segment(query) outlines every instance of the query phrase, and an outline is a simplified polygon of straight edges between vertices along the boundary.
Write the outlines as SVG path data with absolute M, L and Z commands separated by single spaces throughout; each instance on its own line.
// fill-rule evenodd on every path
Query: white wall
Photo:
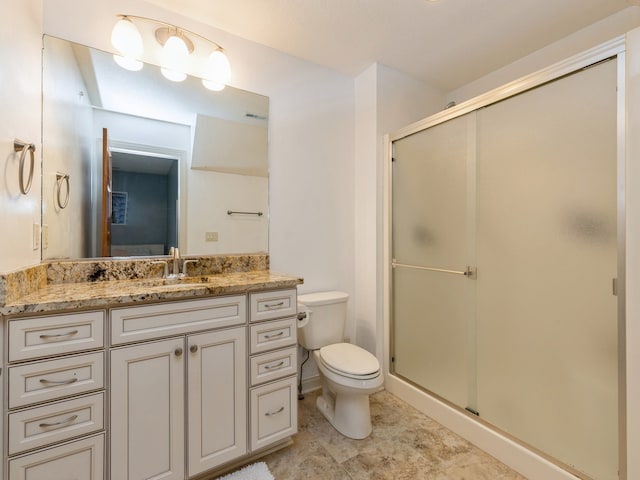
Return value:
M 0 92 L 2 92 L 0 104 L 0 159 L 2 163 L 0 170 L 0 209 L 3 228 L 0 237 L 0 272 L 7 272 L 40 262 L 40 251 L 32 249 L 32 234 L 33 224 L 40 224 L 40 203 L 41 181 L 40 159 L 41 151 L 40 118 L 41 13 L 41 0 L 13 0 L 2 3 L 2 13 L 8 23 L 0 31 L 0 65 Z M 15 138 L 35 144 L 37 148 L 35 155 L 35 169 L 32 186 L 28 195 L 22 195 L 19 190 L 18 175 L 19 154 L 14 153 L 13 142 Z M 25 171 L 25 182 L 29 159 L 28 153 Z
M 617 13 L 599 21 L 564 38 L 472 82 L 447 93 L 447 102 L 454 100 L 457 104 L 524 76 L 580 53 L 625 33 L 640 25 L 640 6 L 631 6 Z
M 216 254 L 246 252 L 266 252 L 268 245 L 268 178 L 259 176 L 241 175 L 202 170 L 189 170 L 188 183 L 187 242 L 185 252 L 194 255 Z M 227 215 L 228 210 L 251 212 L 263 212 L 263 216 L 249 215 Z M 206 242 L 205 237 L 206 232 L 214 232 L 218 234 L 218 240 L 214 242 Z
M 106 110 L 95 109 L 93 122 L 94 128 L 94 141 L 101 144 L 103 134 L 102 129 L 107 127 L 109 140 L 128 143 L 160 147 L 167 149 L 190 152 L 191 136 L 191 128 L 185 125 L 134 116 Z

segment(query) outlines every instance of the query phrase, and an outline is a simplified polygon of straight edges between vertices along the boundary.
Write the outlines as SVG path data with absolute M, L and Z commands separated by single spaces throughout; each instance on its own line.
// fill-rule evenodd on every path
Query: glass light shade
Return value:
M 141 34 L 131 20 L 130 21 L 126 16 L 117 22 L 112 31 L 111 38 L 112 45 L 120 52 L 123 57 L 134 59 L 140 57 L 144 50 Z
M 220 91 L 224 89 L 226 84 L 222 84 L 214 82 L 210 80 L 203 79 L 202 82 L 205 87 L 209 90 L 216 91 Z
M 211 88 L 204 82 L 220 85 L 222 85 L 222 88 L 218 88 L 218 90 L 222 89 L 229 81 L 231 76 L 231 72 L 229 60 L 222 50 L 217 50 L 212 52 L 208 59 L 204 77 L 206 78 L 203 82 L 207 88 L 214 90 L 216 88 Z
M 171 81 L 178 82 L 184 81 L 187 77 L 186 73 L 180 72 L 177 71 L 164 68 L 161 68 L 161 72 L 164 77 Z
M 162 74 L 168 79 L 172 81 L 183 81 L 186 77 L 186 69 L 189 57 L 188 47 L 180 37 L 173 35 L 167 39 L 163 49 L 162 58 L 163 67 L 161 70 Z
M 113 57 L 115 62 L 121 67 L 127 70 L 134 71 L 140 71 L 143 67 L 143 62 L 140 61 L 133 58 L 125 57 L 118 55 L 114 54 Z

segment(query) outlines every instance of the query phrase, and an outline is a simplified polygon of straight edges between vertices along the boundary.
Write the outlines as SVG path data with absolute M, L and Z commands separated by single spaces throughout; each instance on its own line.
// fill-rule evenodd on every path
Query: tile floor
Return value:
M 519 474 L 386 391 L 382 391 L 371 396 L 370 400 L 373 428 L 371 436 L 363 440 L 354 440 L 343 437 L 328 423 L 314 406 L 318 392 L 306 394 L 305 399 L 299 402 L 299 431 L 292 446 L 262 458 L 267 464 L 276 480 L 310 479 L 335 480 L 397 480 L 404 479 L 419 480 L 423 479 L 436 480 L 527 480 Z

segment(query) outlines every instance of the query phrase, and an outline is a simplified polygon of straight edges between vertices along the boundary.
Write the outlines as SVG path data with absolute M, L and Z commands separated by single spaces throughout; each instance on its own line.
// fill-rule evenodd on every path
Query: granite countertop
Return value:
M 152 301 L 161 301 L 246 293 L 254 291 L 271 289 L 294 288 L 303 282 L 302 278 L 277 273 L 266 270 L 254 270 L 252 271 L 193 276 L 180 279 L 165 279 L 159 278 L 70 283 L 49 284 L 25 295 L 11 300 L 0 307 L 0 315 L 10 315 L 27 313 L 50 312 L 62 310 L 112 307 Z

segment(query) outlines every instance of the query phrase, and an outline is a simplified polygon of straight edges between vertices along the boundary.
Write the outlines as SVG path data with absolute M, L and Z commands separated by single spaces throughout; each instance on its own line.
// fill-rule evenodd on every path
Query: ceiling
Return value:
M 381 63 L 422 80 L 444 92 L 451 91 L 616 12 L 632 5 L 640 5 L 638 0 L 145 0 L 230 33 L 354 77 L 375 62 Z

